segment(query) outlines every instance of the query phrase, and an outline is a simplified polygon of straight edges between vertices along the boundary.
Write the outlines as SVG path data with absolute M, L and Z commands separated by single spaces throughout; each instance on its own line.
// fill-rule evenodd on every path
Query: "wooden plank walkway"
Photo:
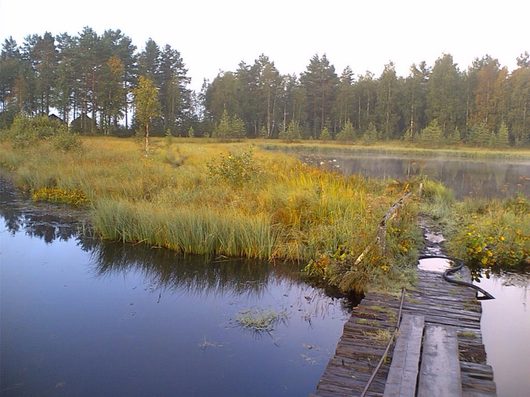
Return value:
M 449 283 L 443 280 L 440 273 L 427 271 L 418 269 L 418 280 L 415 288 L 407 291 L 403 308 L 403 314 L 424 316 L 425 327 L 439 325 L 452 329 L 457 335 L 462 395 L 466 397 L 486 397 L 497 396 L 492 369 L 486 362 L 486 356 L 480 332 L 481 304 L 475 297 L 475 291 L 469 288 Z M 398 295 L 379 293 L 367 293 L 360 305 L 353 309 L 352 316 L 345 324 L 343 334 L 338 343 L 335 354 L 329 362 L 312 396 L 326 397 L 359 396 L 362 392 L 381 356 L 395 327 L 400 302 Z M 383 396 L 392 357 L 392 348 L 385 363 L 381 367 L 366 396 Z M 464 280 L 470 280 L 469 270 L 464 269 L 460 273 Z
M 413 316 L 409 314 L 404 314 L 400 325 L 399 334 L 394 346 L 392 362 L 386 382 L 384 393 L 384 397 L 415 397 L 419 367 L 424 328 L 424 316 Z

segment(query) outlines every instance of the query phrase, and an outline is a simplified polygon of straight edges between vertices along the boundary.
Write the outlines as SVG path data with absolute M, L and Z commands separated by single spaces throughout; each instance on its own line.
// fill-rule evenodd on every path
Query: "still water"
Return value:
M 53 208 L 29 207 L 0 181 L 0 395 L 5 396 L 105 396 L 109 395 L 248 396 L 305 396 L 313 390 L 334 350 L 352 303 L 332 296 L 303 282 L 293 267 L 254 262 L 179 256 L 169 251 L 140 246 L 100 243 L 79 233 L 83 214 L 73 214 L 68 218 L 53 215 Z M 442 181 L 454 190 L 457 197 L 503 197 L 518 193 L 530 195 L 530 162 L 493 161 L 487 162 L 452 159 L 433 159 L 364 155 L 327 157 L 302 155 L 306 161 L 349 174 L 360 173 L 367 176 L 389 178 L 426 175 Z M 505 274 L 481 277 L 480 285 L 496 297 L 495 301 L 483 301 L 482 330 L 489 363 L 493 366 L 499 396 L 524 396 L 530 389 L 530 318 L 528 311 L 530 275 Z M 285 321 L 279 322 L 271 332 L 256 333 L 238 326 L 236 317 L 247 310 L 272 310 L 285 315 Z
M 49 209 L 20 210 L 4 201 L 0 205 L 0 295 L 1 312 L 0 339 L 1 378 L 0 395 L 7 396 L 306 396 L 314 389 L 335 347 L 349 312 L 349 302 L 331 297 L 301 281 L 294 267 L 244 261 L 179 256 L 169 251 L 142 246 L 101 243 L 76 232 L 80 225 L 49 214 Z M 248 310 L 271 310 L 284 315 L 272 331 L 259 333 L 241 327 L 236 320 L 239 314 Z
M 301 151 L 300 156 L 306 162 L 330 169 L 335 169 L 348 175 L 353 174 L 360 174 L 371 177 L 405 179 L 416 176 L 426 176 L 441 182 L 453 191 L 458 200 L 466 197 L 481 198 L 510 197 L 518 193 L 530 196 L 530 160 L 511 161 L 505 160 L 493 160 L 485 161 L 443 157 L 435 157 L 431 158 L 419 157 L 384 155 L 373 153 L 358 153 L 348 156 L 340 153 L 336 155 L 330 154 L 323 155 L 305 154 Z
M 530 395 L 530 274 L 505 273 L 488 276 L 483 275 L 478 284 L 497 298 L 493 300 L 482 301 L 483 312 L 481 322 L 482 334 L 489 364 L 493 367 L 499 397 L 518 397 Z

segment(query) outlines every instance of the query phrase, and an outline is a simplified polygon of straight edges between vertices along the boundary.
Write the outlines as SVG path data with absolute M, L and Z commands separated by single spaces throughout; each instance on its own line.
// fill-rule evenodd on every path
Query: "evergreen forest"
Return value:
M 20 45 L 10 37 L 2 45 L 0 61 L 0 128 L 9 128 L 17 114 L 54 116 L 69 124 L 72 131 L 89 134 L 130 135 L 143 124 L 137 120 L 136 101 L 140 82 L 154 88 L 156 104 L 150 127 L 151 135 L 206 136 L 225 138 L 278 138 L 290 140 L 311 139 L 371 142 L 385 140 L 399 140 L 428 144 L 468 144 L 474 146 L 530 146 L 530 55 L 526 52 L 517 57 L 517 67 L 510 71 L 489 54 L 476 59 L 465 69 L 457 65 L 450 54 L 443 54 L 430 66 L 424 61 L 411 65 L 407 76 L 397 75 L 394 63 L 390 61 L 378 77 L 369 71 L 357 75 L 349 66 L 338 72 L 326 55 L 314 55 L 299 75 L 282 74 L 270 58 L 262 54 L 251 64 L 241 61 L 236 70 L 220 72 L 212 81 L 205 80 L 199 93 L 190 89 L 190 78 L 181 54 L 177 49 L 148 40 L 141 51 L 133 45 L 132 39 L 119 30 L 107 30 L 101 34 L 86 26 L 78 35 L 44 33 L 29 35 Z

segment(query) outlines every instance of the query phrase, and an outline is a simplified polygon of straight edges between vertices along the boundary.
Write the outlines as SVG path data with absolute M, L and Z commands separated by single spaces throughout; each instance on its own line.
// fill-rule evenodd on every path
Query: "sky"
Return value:
M 393 61 L 398 75 L 407 76 L 410 64 L 425 61 L 431 66 L 444 53 L 451 54 L 461 70 L 465 70 L 475 58 L 488 54 L 496 58 L 511 71 L 516 67 L 516 57 L 530 49 L 530 2 L 526 0 L 316 0 L 218 0 L 150 0 L 146 1 L 126 0 L 92 0 L 80 3 L 74 0 L 0 0 L 0 39 L 2 43 L 11 35 L 20 45 L 26 35 L 65 32 L 75 35 L 85 26 L 90 26 L 99 34 L 108 29 L 121 29 L 141 51 L 149 37 L 162 47 L 167 43 L 180 52 L 192 79 L 191 88 L 199 90 L 205 77 L 211 81 L 221 71 L 236 70 L 241 60 L 251 64 L 262 52 L 271 59 L 282 74 L 303 72 L 314 54 L 326 54 L 339 75 L 348 64 L 355 74 L 363 74 L 368 70 L 379 76 L 386 64 Z

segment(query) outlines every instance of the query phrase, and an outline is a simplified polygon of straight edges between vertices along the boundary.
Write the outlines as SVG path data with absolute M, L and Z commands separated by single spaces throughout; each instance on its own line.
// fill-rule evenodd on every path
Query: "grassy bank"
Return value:
M 355 176 L 348 177 L 309 167 L 286 155 L 250 147 L 248 142 L 222 143 L 196 139 L 161 138 L 152 140 L 150 156 L 144 156 L 141 141 L 106 137 L 81 137 L 76 150 L 65 150 L 47 139 L 28 146 L 15 147 L 8 141 L 1 142 L 0 165 L 11 171 L 17 185 L 31 193 L 34 199 L 68 203 L 88 206 L 95 229 L 103 238 L 133 242 L 142 242 L 153 246 L 166 247 L 180 252 L 306 262 L 322 255 L 358 255 L 374 237 L 379 220 L 392 203 L 403 193 L 404 186 Z M 414 206 L 409 206 L 389 232 L 389 250 L 387 256 L 365 261 L 355 272 L 358 276 L 346 283 L 328 280 L 345 290 L 349 289 L 402 282 L 405 263 L 415 263 L 410 259 L 414 253 Z M 340 277 L 341 268 L 332 273 Z
M 530 266 L 530 199 L 521 195 L 508 199 L 501 200 L 495 199 L 467 199 L 463 201 L 455 201 L 450 191 L 442 185 L 432 182 L 426 182 L 428 194 L 422 202 L 421 211 L 440 223 L 447 240 L 448 253 L 452 256 L 463 259 L 467 265 L 477 268 L 514 269 L 522 269 Z
M 513 269 L 530 267 L 530 201 L 526 197 L 518 196 L 510 199 L 501 201 L 497 200 L 468 200 L 456 204 L 454 215 L 449 225 L 449 248 L 453 255 L 464 259 L 468 264 L 486 268 L 490 267 L 500 269 Z

